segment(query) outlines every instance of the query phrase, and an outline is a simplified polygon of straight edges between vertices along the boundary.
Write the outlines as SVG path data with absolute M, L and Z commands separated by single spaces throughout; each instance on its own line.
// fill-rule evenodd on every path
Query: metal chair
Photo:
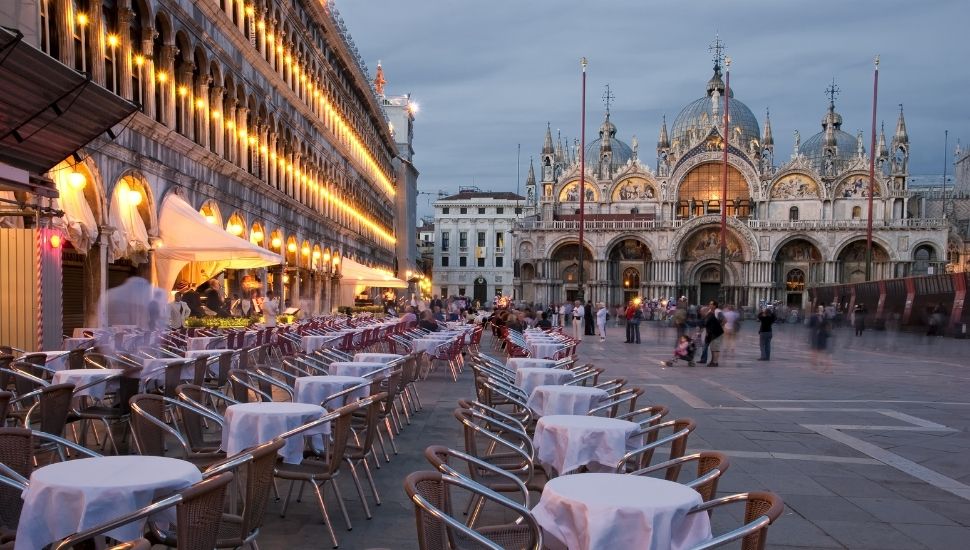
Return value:
M 684 456 L 687 446 L 687 439 L 696 427 L 696 422 L 689 418 L 683 418 L 659 423 L 642 429 L 633 435 L 644 435 L 645 444 L 633 450 L 627 452 L 616 464 L 615 468 L 618 473 L 639 470 L 650 466 L 655 449 L 670 444 L 670 453 L 667 460 L 672 460 Z M 671 428 L 672 434 L 660 438 L 660 433 L 667 428 Z M 679 473 L 680 466 L 675 464 L 672 468 L 672 475 L 676 477 Z
M 742 526 L 727 533 L 722 534 L 693 547 L 691 550 L 707 550 L 723 546 L 731 542 L 741 539 L 741 550 L 764 550 L 766 544 L 768 527 L 774 523 L 781 515 L 784 510 L 784 504 L 781 498 L 772 492 L 747 492 L 728 496 L 708 501 L 694 507 L 687 514 L 709 512 L 718 507 L 741 502 L 745 503 L 744 517 Z
M 693 461 L 697 463 L 696 477 L 683 483 L 700 493 L 704 501 L 709 501 L 715 496 L 719 479 L 730 467 L 730 462 L 725 454 L 714 451 L 704 451 L 699 453 L 683 456 L 650 466 L 630 473 L 632 475 L 645 475 L 663 472 L 665 480 L 672 481 L 679 481 L 680 470 L 683 465 Z

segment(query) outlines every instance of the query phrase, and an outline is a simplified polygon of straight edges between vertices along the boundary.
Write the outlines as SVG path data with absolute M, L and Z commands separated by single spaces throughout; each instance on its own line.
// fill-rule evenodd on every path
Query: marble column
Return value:
M 238 137 L 237 143 L 238 147 L 237 152 L 237 165 L 249 172 L 248 154 L 249 150 L 248 135 L 248 117 L 249 109 L 244 106 L 236 108 L 236 133 Z
M 196 142 L 205 148 L 209 148 L 209 143 L 210 131 L 209 133 L 210 117 L 209 86 L 212 78 L 207 74 L 203 72 L 196 78 L 195 89 L 195 99 L 203 101 L 201 106 L 194 104 L 191 106 L 192 118 L 195 122 L 193 125 Z
M 176 81 L 176 76 L 174 73 L 174 62 L 176 54 L 176 46 L 168 44 L 161 48 L 161 67 L 156 71 L 164 71 L 167 76 L 167 82 L 161 85 L 163 109 L 163 123 L 171 128 L 176 128 L 176 89 L 178 85 Z
M 136 53 L 133 49 L 130 30 L 131 22 L 134 17 L 134 12 L 128 7 L 118 7 L 118 31 L 120 43 L 116 48 L 115 60 L 118 83 L 117 94 L 126 99 L 133 100 L 140 102 L 140 98 L 135 98 L 132 84 L 133 58 Z
M 153 42 L 154 30 L 151 28 L 143 28 L 142 33 L 141 50 L 145 56 L 145 61 L 142 67 L 136 67 L 140 71 L 139 78 L 141 89 L 141 96 L 140 100 L 143 106 L 143 112 L 154 119 L 155 115 L 156 106 L 155 101 L 155 88 L 156 84 L 155 75 L 154 56 L 150 54 L 153 52 Z
M 193 114 L 194 110 L 192 93 L 194 88 L 193 84 L 194 76 L 194 64 L 190 63 L 184 63 L 179 72 L 177 85 L 175 85 L 176 91 L 176 101 L 178 101 L 178 108 L 176 112 L 178 119 L 176 127 L 181 127 L 181 133 L 190 140 L 195 140 L 195 136 Z M 185 92 L 183 95 L 179 90 L 184 88 Z
M 208 124 L 211 124 L 211 138 L 210 149 L 220 156 L 224 156 L 224 118 L 225 114 L 221 112 L 223 103 L 224 87 L 216 85 L 209 88 L 209 102 L 208 111 L 210 120 Z M 213 120 L 210 113 L 219 112 L 219 118 Z
M 84 27 L 87 32 L 87 41 L 86 48 L 91 61 L 87 71 L 92 75 L 92 80 L 103 87 L 106 87 L 105 57 L 106 39 L 102 30 L 103 8 L 102 2 L 94 1 L 96 2 L 88 2 L 88 10 L 89 23 Z

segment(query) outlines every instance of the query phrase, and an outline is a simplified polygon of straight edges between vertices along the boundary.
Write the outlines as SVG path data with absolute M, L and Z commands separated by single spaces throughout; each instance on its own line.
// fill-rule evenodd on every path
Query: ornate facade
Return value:
M 520 222 L 516 227 L 517 265 L 516 287 L 522 300 L 548 303 L 571 299 L 579 289 L 579 260 L 578 225 L 580 180 L 584 178 L 585 212 L 584 290 L 586 298 L 616 304 L 638 295 L 649 299 L 686 295 L 695 303 L 723 295 L 728 301 L 745 307 L 776 299 L 796 307 L 807 305 L 806 286 L 864 279 L 869 182 L 869 159 L 861 131 L 856 137 L 842 131 L 842 116 L 836 111 L 834 86 L 821 131 L 802 142 L 796 131 L 792 157 L 778 167 L 769 115 L 761 126 L 749 108 L 728 91 L 729 124 L 724 128 L 725 86 L 717 63 L 704 95 L 683 108 L 669 131 L 663 119 L 652 166 L 643 163 L 635 135 L 629 146 L 617 137 L 619 133 L 607 112 L 596 139 L 585 148 L 586 174 L 581 179 L 578 152 L 568 153 L 547 128 L 540 159 L 539 180 L 530 177 L 525 188 L 536 214 Z M 907 186 L 909 141 L 902 109 L 890 144 L 880 133 L 873 203 L 873 279 L 919 274 L 940 268 L 947 251 L 947 222 L 913 215 Z M 726 273 L 720 274 L 720 216 L 722 207 L 727 213 Z M 727 141 L 727 196 L 722 196 L 724 137 Z

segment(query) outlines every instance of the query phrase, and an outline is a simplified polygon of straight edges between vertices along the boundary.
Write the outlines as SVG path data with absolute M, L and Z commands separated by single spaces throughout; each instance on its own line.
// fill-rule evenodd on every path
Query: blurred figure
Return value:
M 223 297 L 219 288 L 219 282 L 215 279 L 213 279 L 208 282 L 208 287 L 205 292 L 206 302 L 205 306 L 216 314 L 217 317 L 225 317 L 226 315 L 225 307 Z
M 929 328 L 926 336 L 943 336 L 945 331 L 945 327 L 946 309 L 942 303 L 938 303 L 933 309 L 929 318 Z
M 425 330 L 432 332 L 436 332 L 440 330 L 438 323 L 435 321 L 434 316 L 431 310 L 427 309 L 421 313 L 421 319 L 418 324 L 419 327 Z
M 189 308 L 190 316 L 201 317 L 205 316 L 204 310 L 202 309 L 201 298 L 200 294 L 197 288 L 190 288 L 190 289 L 183 294 L 183 299 L 185 303 Z M 202 284 L 198 287 L 201 288 Z
M 269 290 L 262 305 L 262 309 L 264 316 L 264 320 L 266 327 L 277 327 L 277 316 L 279 313 L 279 303 L 276 298 L 273 291 Z
M 831 372 L 832 368 L 831 361 L 827 353 L 828 345 L 832 329 L 830 322 L 826 319 L 823 306 L 819 306 L 816 312 L 809 321 L 809 329 L 810 345 L 812 352 L 812 358 L 813 368 L 821 369 L 822 372 Z
M 596 322 L 597 330 L 599 334 L 601 343 L 606 340 L 606 326 L 608 314 L 608 311 L 605 304 L 601 302 L 598 304 L 598 308 L 596 314 Z
M 584 334 L 583 326 L 585 315 L 584 307 L 580 301 L 576 299 L 572 312 L 573 334 L 574 339 L 581 341 Z
M 865 316 L 867 312 L 863 303 L 855 305 L 852 315 L 852 324 L 855 330 L 855 336 L 861 336 L 865 328 Z
M 735 350 L 736 337 L 740 324 L 740 315 L 735 309 L 733 305 L 727 305 L 723 313 L 724 319 L 723 325 L 725 333 L 724 352 L 733 354 Z
M 104 298 L 104 308 L 107 325 L 127 325 L 150 331 L 162 328 L 163 324 L 162 320 L 168 316 L 168 309 L 165 291 L 152 286 L 147 280 L 140 277 L 131 277 L 118 287 L 112 288 L 107 291 Z
M 584 319 L 585 335 L 591 335 L 595 336 L 595 322 L 594 318 L 595 314 L 593 302 L 587 300 L 584 311 Z
M 239 308 L 241 316 L 249 318 L 253 316 L 255 312 L 255 305 L 252 297 L 252 293 L 245 293 L 240 300 Z
M 240 298 L 238 294 L 234 293 L 230 302 L 229 311 L 230 316 L 239 317 L 243 317 L 242 311 L 241 302 Z
M 773 334 L 773 326 L 777 319 L 771 308 L 766 306 L 761 309 L 758 316 L 759 325 L 759 336 L 760 354 L 759 361 L 769 361 L 771 352 L 771 342 Z

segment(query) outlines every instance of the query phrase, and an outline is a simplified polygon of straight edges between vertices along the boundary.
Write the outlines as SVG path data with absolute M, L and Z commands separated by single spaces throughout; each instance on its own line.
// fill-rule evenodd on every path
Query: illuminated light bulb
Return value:
M 108 46 L 112 48 L 117 47 L 119 43 L 119 39 L 118 35 L 114 34 L 108 34 L 106 39 Z
M 277 153 L 274 151 L 273 150 L 270 154 L 270 158 L 275 161 L 277 158 Z
M 334 266 L 338 266 L 340 263 L 340 257 L 338 256 L 334 256 L 333 261 L 334 262 L 332 262 Z
M 137 190 L 132 189 L 128 191 L 127 199 L 130 205 L 137 206 L 141 204 L 143 198 L 141 192 Z
M 310 247 L 306 245 L 304 245 L 301 250 L 302 255 L 305 256 L 309 256 L 311 251 Z
M 247 130 L 243 129 L 240 129 L 238 133 L 239 138 L 242 139 L 246 139 L 248 135 L 248 134 Z
M 69 185 L 73 188 L 78 190 L 82 189 L 86 186 L 87 180 L 86 176 L 81 172 L 76 171 L 72 171 L 68 176 Z
M 55 234 L 50 237 L 49 242 L 52 249 L 60 248 L 61 244 L 61 238 L 59 235 Z
M 216 224 L 217 220 L 216 216 L 210 213 L 205 215 L 205 219 L 208 223 L 212 224 Z
M 87 15 L 83 13 L 79 13 L 77 16 L 77 21 L 80 26 L 84 26 L 88 24 L 89 20 Z
M 229 233 L 237 236 L 242 233 L 242 226 L 237 223 L 231 222 L 228 227 L 227 230 Z
M 168 77 L 167 73 L 163 72 L 158 72 L 157 77 L 158 81 L 163 84 L 167 82 Z
M 266 39 L 269 41 L 273 41 L 275 37 L 273 33 L 269 33 L 266 35 Z
M 134 62 L 136 66 L 141 67 L 143 66 L 145 62 L 145 58 L 143 55 L 139 54 L 134 56 Z
M 287 248 L 288 252 L 292 253 L 296 252 L 297 248 L 297 246 L 295 242 L 292 242 L 288 243 Z
M 251 235 L 251 239 L 255 242 L 258 243 L 262 242 L 264 238 L 264 233 L 260 230 L 258 229 L 253 231 Z
M 162 239 L 161 238 L 157 238 L 154 242 L 154 249 L 159 249 L 164 247 L 164 243 Z
M 276 49 L 278 53 L 282 54 L 284 50 L 284 48 L 282 45 L 278 45 Z
M 255 136 L 249 136 L 248 140 L 249 144 L 255 146 L 257 142 L 257 140 Z
M 275 249 L 277 249 L 281 246 L 282 242 L 280 237 L 273 237 L 271 240 L 271 247 Z
M 233 120 L 227 120 L 226 125 L 227 128 L 229 129 L 233 129 L 235 128 L 235 124 Z
M 265 155 L 266 154 L 268 153 L 268 148 L 266 145 L 262 145 L 260 148 L 260 152 Z
M 180 97 L 184 97 L 188 94 L 188 90 L 186 86 L 183 85 L 178 87 L 177 92 Z
M 319 250 L 314 250 L 312 253 L 312 258 L 315 260 L 319 260 L 321 256 L 321 254 Z
M 290 278 L 289 275 L 284 274 L 282 278 L 282 280 L 284 284 L 288 284 L 290 282 Z
M 220 111 L 212 111 L 211 113 L 211 117 L 214 119 L 218 119 L 222 116 L 221 115 Z
M 202 99 L 197 99 L 195 103 L 196 108 L 200 110 L 204 109 L 205 105 L 206 105 L 204 100 Z
M 257 28 L 260 30 L 265 30 L 266 26 L 265 21 L 261 20 L 257 23 Z
M 331 260 L 331 255 L 329 252 L 325 252 L 323 256 L 323 261 L 327 263 L 329 263 Z
M 245 14 L 251 17 L 254 15 L 255 11 L 254 7 L 251 5 L 245 8 Z

